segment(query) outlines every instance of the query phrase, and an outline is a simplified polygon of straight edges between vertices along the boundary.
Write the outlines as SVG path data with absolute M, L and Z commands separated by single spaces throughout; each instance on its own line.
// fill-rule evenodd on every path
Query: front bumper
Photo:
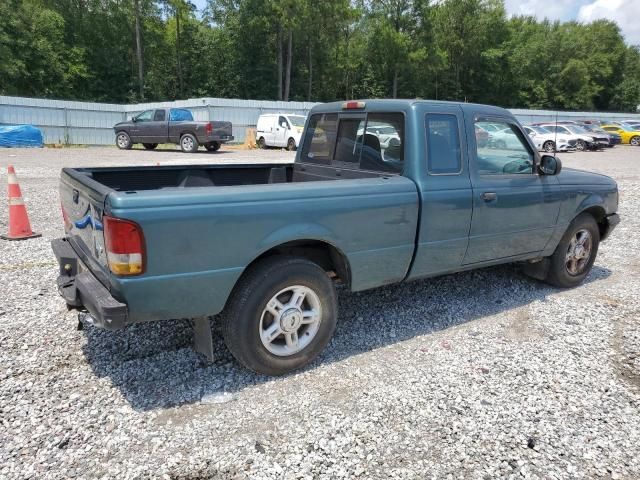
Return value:
M 110 330 L 116 330 L 122 328 L 127 324 L 128 312 L 127 305 L 116 300 L 105 286 L 83 265 L 78 256 L 65 238 L 52 240 L 52 248 L 60 268 L 60 274 L 57 279 L 58 291 L 70 307 L 77 308 L 85 308 L 90 314 L 89 321 L 96 326 Z

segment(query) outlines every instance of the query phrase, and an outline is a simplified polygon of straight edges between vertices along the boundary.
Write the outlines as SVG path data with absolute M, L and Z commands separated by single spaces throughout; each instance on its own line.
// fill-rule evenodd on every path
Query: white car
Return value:
M 538 125 L 554 133 L 561 134 L 576 140 L 576 149 L 581 151 L 589 149 L 590 150 L 594 150 L 606 145 L 609 143 L 607 138 L 589 135 L 587 131 L 576 125 L 570 124 L 551 123 L 547 124 Z
M 258 119 L 257 126 L 256 139 L 257 143 L 260 148 L 275 147 L 285 147 L 289 150 L 294 151 L 299 146 L 306 118 L 305 116 L 293 114 L 262 114 Z
M 367 125 L 367 133 L 375 135 L 379 140 L 381 149 L 386 149 L 395 144 L 400 145 L 400 137 L 397 130 L 393 126 L 386 124 L 380 124 L 372 123 Z M 364 129 L 359 129 L 357 133 L 358 135 L 362 135 Z
M 566 151 L 575 149 L 576 147 L 577 140 L 561 133 L 555 133 L 543 127 L 537 126 L 524 126 L 524 130 L 530 137 L 538 150 L 550 153 L 557 151 Z

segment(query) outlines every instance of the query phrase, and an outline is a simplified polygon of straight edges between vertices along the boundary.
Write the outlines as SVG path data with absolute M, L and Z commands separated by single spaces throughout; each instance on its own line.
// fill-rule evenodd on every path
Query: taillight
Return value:
M 138 275 L 144 273 L 145 263 L 145 245 L 143 233 L 141 228 L 137 223 L 104 215 L 103 220 L 104 235 L 108 264 L 111 272 L 117 275 Z
M 207 134 L 211 134 L 213 130 L 213 126 L 211 122 L 208 122 L 206 125 L 206 132 Z
M 342 108 L 345 109 L 364 109 L 366 105 L 366 103 L 361 101 L 347 101 L 342 104 Z

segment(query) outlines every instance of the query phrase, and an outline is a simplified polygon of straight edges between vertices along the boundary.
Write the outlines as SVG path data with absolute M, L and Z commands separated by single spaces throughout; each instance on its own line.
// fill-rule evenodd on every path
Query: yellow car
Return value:
M 635 129 L 630 126 L 607 124 L 609 125 L 602 125 L 601 128 L 607 131 L 616 133 L 621 136 L 621 140 L 623 144 L 628 144 L 636 146 L 640 146 L 640 130 Z

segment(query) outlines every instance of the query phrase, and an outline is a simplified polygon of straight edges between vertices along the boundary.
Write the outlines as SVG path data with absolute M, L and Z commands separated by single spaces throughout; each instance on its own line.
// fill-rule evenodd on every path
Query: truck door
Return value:
M 167 141 L 168 137 L 168 124 L 166 116 L 166 109 L 158 109 L 154 111 L 153 119 L 145 124 L 145 143 L 163 143 Z
M 418 113 L 420 119 L 416 122 L 420 129 L 416 134 L 418 151 L 413 154 L 417 160 L 413 163 L 417 169 L 415 176 L 420 191 L 421 211 L 415 256 L 409 278 L 423 277 L 458 269 L 462 263 L 467 248 L 469 228 L 472 216 L 472 195 L 462 111 L 458 106 L 442 104 L 426 105 Z
M 558 181 L 555 176 L 540 175 L 535 167 L 535 152 L 526 135 L 512 118 L 488 118 L 467 118 L 467 135 L 473 137 L 470 143 L 470 167 L 473 190 L 473 210 L 468 249 L 464 259 L 464 265 L 522 255 L 542 251 L 553 233 L 558 217 L 561 199 Z M 498 143 L 490 139 L 483 147 L 476 142 L 473 133 L 475 127 L 481 128 L 489 121 L 500 126 L 501 133 L 509 135 L 511 141 Z
M 143 142 L 147 143 L 146 137 L 147 133 L 146 126 L 149 122 L 153 120 L 154 110 L 148 110 L 141 113 L 134 118 L 133 124 L 131 128 L 131 132 L 130 136 L 132 141 L 135 143 Z

